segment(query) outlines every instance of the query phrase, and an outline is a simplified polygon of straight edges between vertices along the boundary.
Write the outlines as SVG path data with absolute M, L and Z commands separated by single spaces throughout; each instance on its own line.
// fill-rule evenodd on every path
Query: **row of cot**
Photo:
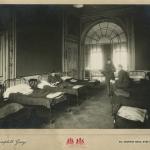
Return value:
M 2 119 L 6 116 L 11 114 L 14 113 L 19 113 L 19 111 L 25 107 L 25 108 L 30 107 L 46 108 L 50 113 L 52 117 L 52 108 L 56 105 L 65 101 L 67 101 L 67 107 L 70 107 L 72 101 L 75 99 L 76 104 L 79 104 L 80 97 L 89 95 L 89 89 L 96 87 L 99 87 L 100 83 L 99 81 L 81 80 L 74 79 L 71 77 L 65 76 L 61 77 L 61 82 L 52 83 L 48 82 L 49 74 L 43 74 L 41 75 L 37 75 L 6 80 L 3 84 L 3 88 L 1 88 L 3 92 L 1 102 L 1 108 L 0 115 Z M 30 88 L 32 87 L 30 83 L 31 80 L 33 85 L 38 83 L 37 88 Z M 4 111 L 6 110 L 7 112 Z

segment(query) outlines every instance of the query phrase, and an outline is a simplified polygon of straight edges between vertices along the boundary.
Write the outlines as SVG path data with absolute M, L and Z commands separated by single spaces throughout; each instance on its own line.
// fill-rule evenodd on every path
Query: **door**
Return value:
M 103 44 L 105 45 L 101 45 L 103 54 L 103 64 L 107 64 L 106 63 L 108 59 L 112 59 L 111 45 L 112 44 Z

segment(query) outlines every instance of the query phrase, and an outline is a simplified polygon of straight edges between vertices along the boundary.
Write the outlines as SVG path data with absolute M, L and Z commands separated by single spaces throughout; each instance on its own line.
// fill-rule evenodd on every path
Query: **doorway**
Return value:
M 106 64 L 107 60 L 112 58 L 111 44 L 105 44 L 100 47 L 102 47 L 103 57 L 103 63 Z

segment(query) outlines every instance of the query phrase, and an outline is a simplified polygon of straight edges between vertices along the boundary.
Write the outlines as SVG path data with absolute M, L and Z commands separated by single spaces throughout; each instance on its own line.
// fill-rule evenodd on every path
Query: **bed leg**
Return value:
M 51 105 L 49 110 L 51 118 L 50 119 L 50 123 L 51 125 L 54 124 L 55 120 L 52 112 L 52 107 Z
M 113 114 L 113 120 L 114 128 L 116 128 L 116 116 L 117 115 Z
M 77 95 L 77 106 L 79 106 L 79 95 Z
M 112 117 L 114 114 L 114 104 L 112 104 Z

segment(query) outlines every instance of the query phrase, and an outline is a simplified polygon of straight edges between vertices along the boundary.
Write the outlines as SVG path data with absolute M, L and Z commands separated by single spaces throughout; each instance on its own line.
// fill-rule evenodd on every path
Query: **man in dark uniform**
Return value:
M 115 78 L 114 74 L 115 70 L 115 68 L 113 64 L 110 59 L 108 59 L 106 64 L 104 68 L 103 75 L 104 73 L 107 88 L 107 95 L 110 96 L 111 94 L 110 84 L 110 80 L 114 80 Z

